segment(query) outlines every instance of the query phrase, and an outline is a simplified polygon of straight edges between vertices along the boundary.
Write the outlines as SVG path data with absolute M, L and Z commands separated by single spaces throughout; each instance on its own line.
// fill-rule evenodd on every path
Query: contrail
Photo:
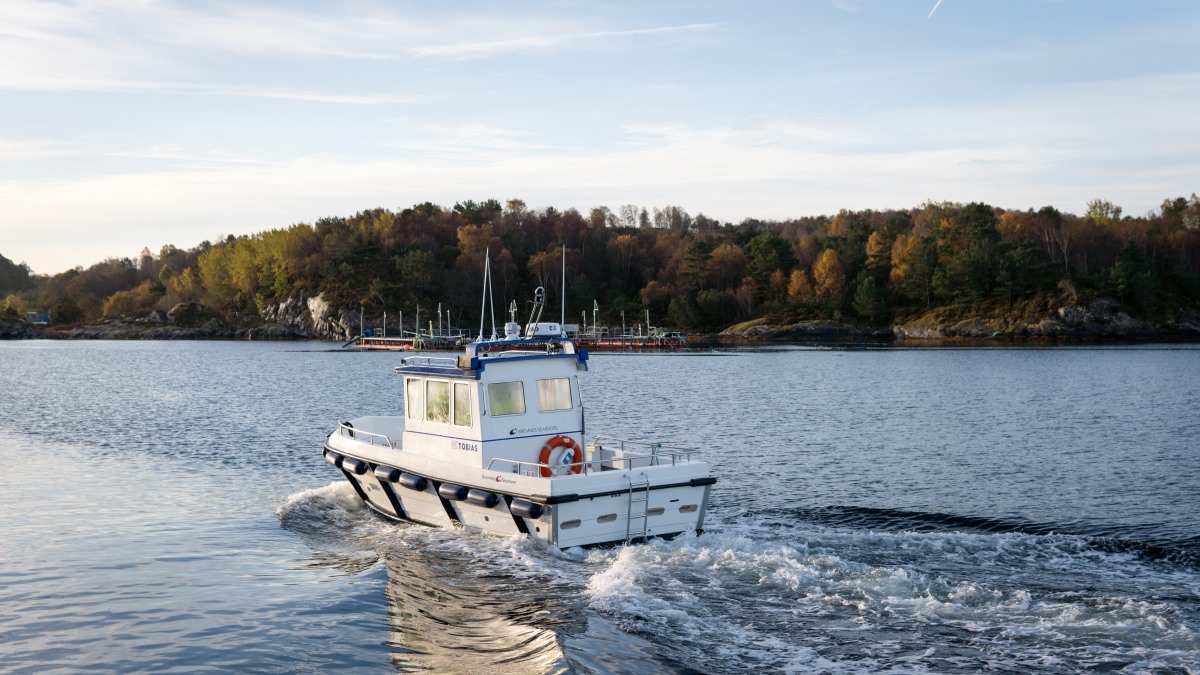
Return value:
M 927 18 L 931 18 L 940 6 L 941 5 L 943 0 L 937 0 L 936 4 L 935 5 L 929 14 Z

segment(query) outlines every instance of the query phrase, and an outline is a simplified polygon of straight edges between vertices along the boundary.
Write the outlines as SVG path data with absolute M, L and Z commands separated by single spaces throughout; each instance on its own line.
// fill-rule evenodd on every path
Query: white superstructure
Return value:
M 461 526 L 507 536 L 520 533 L 561 548 L 626 542 L 702 529 L 710 487 L 715 481 L 696 451 L 598 436 L 585 443 L 584 404 L 580 394 L 580 376 L 588 370 L 588 355 L 563 335 L 558 324 L 530 322 L 521 336 L 520 325 L 508 324 L 505 338 L 472 342 L 458 358 L 408 357 L 395 370 L 402 379 L 405 408 L 400 416 L 362 417 L 341 423 L 325 442 L 324 457 L 341 470 L 369 506 L 385 516 L 436 526 Z

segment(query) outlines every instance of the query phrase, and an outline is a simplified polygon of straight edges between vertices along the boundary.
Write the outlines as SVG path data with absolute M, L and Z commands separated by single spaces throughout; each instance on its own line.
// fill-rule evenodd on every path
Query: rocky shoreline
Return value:
M 1169 320 L 1156 323 L 1142 321 L 1131 316 L 1112 300 L 1098 299 L 1088 304 L 1060 307 L 1042 316 L 1017 318 L 988 316 L 951 317 L 937 311 L 919 318 L 896 323 L 887 328 L 868 329 L 832 321 L 808 321 L 785 325 L 770 325 L 765 319 L 738 325 L 721 332 L 718 337 L 723 340 L 760 342 L 848 341 L 929 342 L 994 340 L 1039 342 L 1048 340 L 1077 342 L 1100 341 L 1127 341 L 1132 342 L 1200 340 L 1200 315 L 1183 312 Z
M 1184 312 L 1170 320 L 1154 324 L 1134 318 L 1109 299 L 1098 299 L 1088 304 L 1060 307 L 1045 315 L 1018 319 L 988 316 L 950 317 L 937 310 L 923 317 L 897 323 L 885 328 L 866 328 L 835 321 L 805 321 L 776 326 L 763 319 L 733 326 L 715 335 L 689 336 L 689 341 L 698 346 L 729 344 L 832 342 L 909 343 L 935 343 L 981 341 L 1035 342 L 1054 341 L 1080 342 L 1099 341 L 1149 342 L 1154 341 L 1200 341 L 1200 316 Z M 358 312 L 334 308 L 319 296 L 310 299 L 300 295 L 287 302 L 263 309 L 262 316 L 231 321 L 217 316 L 198 305 L 179 305 L 163 316 L 159 312 L 138 320 L 108 320 L 96 325 L 61 327 L 31 325 L 15 319 L 0 318 L 0 339 L 171 340 L 347 340 L 358 334 Z

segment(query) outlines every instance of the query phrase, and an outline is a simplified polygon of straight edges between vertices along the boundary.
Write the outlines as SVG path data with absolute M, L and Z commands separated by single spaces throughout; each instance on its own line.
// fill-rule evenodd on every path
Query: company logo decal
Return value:
M 528 428 L 515 428 L 510 430 L 510 436 L 521 435 L 526 435 L 544 433 L 554 432 L 558 430 L 558 425 L 553 426 L 548 426 Z

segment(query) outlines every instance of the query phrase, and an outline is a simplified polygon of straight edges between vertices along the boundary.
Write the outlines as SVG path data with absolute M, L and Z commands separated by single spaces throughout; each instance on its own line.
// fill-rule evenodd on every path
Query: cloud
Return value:
M 0 161 L 8 162 L 35 159 L 59 158 L 78 154 L 82 150 L 78 144 L 42 139 L 0 139 Z
M 839 209 L 914 207 L 926 200 L 983 201 L 1007 208 L 1037 208 L 1048 204 L 1079 213 L 1090 198 L 1105 197 L 1138 214 L 1154 208 L 1166 197 L 1193 192 L 1200 168 L 1189 111 L 1200 106 L 1200 76 L 1183 75 L 1092 83 L 1036 90 L 999 108 L 990 102 L 966 103 L 949 108 L 910 108 L 848 115 L 821 125 L 787 117 L 722 126 L 627 124 L 616 128 L 611 142 L 556 142 L 543 129 L 509 128 L 480 122 L 445 126 L 397 121 L 407 132 L 367 156 L 306 155 L 287 161 L 242 162 L 215 154 L 173 162 L 170 170 L 0 182 L 0 198 L 10 222 L 23 227 L 4 233 L 5 255 L 28 261 L 38 272 L 51 272 L 170 243 L 186 247 L 224 233 L 249 233 L 376 206 L 403 208 L 427 200 L 449 206 L 464 199 L 520 197 L 535 206 L 574 207 L 677 204 L 725 221 L 835 213 Z M 0 157 L 72 152 L 73 146 L 20 140 L 0 142 Z M 188 153 L 170 145 L 141 151 L 166 157 Z M 1153 126 L 1142 122 L 1145 105 L 1157 111 Z M 64 241 L 80 248 L 76 258 L 64 258 Z
M 410 48 L 408 53 L 420 57 L 463 58 L 484 58 L 512 52 L 526 52 L 553 49 L 562 49 L 570 45 L 631 37 L 705 31 L 716 29 L 716 24 L 689 24 L 685 25 L 614 31 L 599 31 L 587 33 L 548 34 L 507 39 L 437 45 Z
M 629 38 L 675 36 L 713 30 L 714 24 L 692 24 L 618 30 L 599 30 L 574 20 L 514 15 L 508 11 L 490 14 L 420 17 L 413 11 L 348 8 L 332 14 L 317 14 L 295 9 L 234 4 L 181 5 L 117 0 L 55 3 L 8 0 L 0 5 L 0 89 L 42 91 L 176 91 L 215 82 L 217 66 L 227 57 L 277 59 L 324 58 L 375 61 L 488 58 L 513 53 L 577 50 Z M 281 97 L 362 104 L 363 96 L 320 93 L 300 95 L 285 92 Z

